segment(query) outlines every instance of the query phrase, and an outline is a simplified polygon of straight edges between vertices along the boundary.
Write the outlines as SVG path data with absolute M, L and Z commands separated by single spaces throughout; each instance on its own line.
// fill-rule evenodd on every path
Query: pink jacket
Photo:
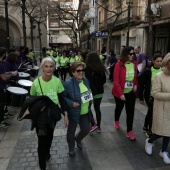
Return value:
M 123 62 L 119 61 L 118 61 L 115 66 L 114 71 L 114 84 L 112 90 L 112 95 L 119 98 L 123 95 L 123 92 L 125 84 L 126 74 L 126 68 Z M 133 85 L 137 85 L 137 65 L 135 61 L 134 63 L 134 67 L 135 65 L 134 69 L 135 73 L 134 71 L 134 78 Z

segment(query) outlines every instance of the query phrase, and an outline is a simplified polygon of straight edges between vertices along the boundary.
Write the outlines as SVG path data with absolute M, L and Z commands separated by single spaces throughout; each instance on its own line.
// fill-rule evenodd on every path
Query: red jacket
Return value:
M 112 90 L 112 95 L 119 98 L 123 95 L 124 85 L 125 87 L 126 73 L 126 68 L 124 63 L 120 61 L 118 61 L 115 66 L 114 71 L 114 80 L 113 78 L 114 82 L 113 80 L 114 84 Z M 133 85 L 137 85 L 137 65 L 134 61 L 134 78 Z

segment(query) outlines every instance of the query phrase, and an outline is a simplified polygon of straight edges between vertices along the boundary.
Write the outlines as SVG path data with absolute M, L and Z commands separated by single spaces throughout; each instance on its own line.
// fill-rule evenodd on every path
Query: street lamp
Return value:
M 91 20 L 88 20 L 87 23 L 88 36 L 87 39 L 87 49 L 89 50 L 90 45 L 89 42 L 90 36 L 90 32 Z
M 129 44 L 129 36 L 130 22 L 130 15 L 131 5 L 133 4 L 133 0 L 126 0 L 126 4 L 128 5 L 128 10 L 127 21 L 128 21 L 127 34 L 126 45 L 128 48 Z
M 10 47 L 10 43 L 9 30 L 9 24 L 8 11 L 8 1 L 10 0 L 5 0 L 5 15 L 6 23 L 6 27 L 7 41 L 7 47 L 8 51 Z

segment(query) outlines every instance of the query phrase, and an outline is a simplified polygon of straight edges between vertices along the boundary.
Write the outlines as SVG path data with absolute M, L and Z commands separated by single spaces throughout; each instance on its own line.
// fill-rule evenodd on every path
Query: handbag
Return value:
M 53 120 L 57 121 L 61 120 L 61 114 L 62 112 L 59 106 L 55 104 L 53 106 L 49 107 L 50 111 L 49 109 L 49 115 L 52 119 Z M 38 80 L 40 87 L 42 95 L 44 95 L 42 89 L 41 84 L 39 78 L 38 79 Z

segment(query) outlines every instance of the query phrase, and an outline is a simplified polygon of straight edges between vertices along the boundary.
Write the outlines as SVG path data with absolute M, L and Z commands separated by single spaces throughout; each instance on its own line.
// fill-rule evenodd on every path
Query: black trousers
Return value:
M 4 122 L 4 110 L 6 102 L 6 91 L 2 89 L 1 91 L 0 89 L 0 124 L 3 120 Z
M 68 68 L 66 67 L 60 67 L 60 73 L 61 79 L 65 81 L 66 80 L 66 76 L 68 71 Z
M 46 135 L 40 136 L 38 136 L 38 132 L 39 130 L 36 126 L 36 131 L 38 139 L 38 151 L 39 165 L 40 169 L 45 169 L 46 167 L 46 157 L 50 154 L 50 150 L 53 138 L 53 135 L 54 129 L 53 129 L 48 126 L 47 125 L 47 129 L 46 129 L 47 131 Z
M 149 131 L 151 131 L 152 126 L 153 112 L 153 107 L 154 99 L 152 96 L 148 102 L 146 102 L 146 103 L 148 107 L 147 113 L 145 118 L 144 127 L 148 128 Z
M 100 106 L 102 98 L 97 98 L 96 100 L 95 98 L 93 102 L 96 115 L 97 123 L 97 125 L 100 129 L 101 119 L 101 113 Z M 94 118 L 92 113 L 91 115 L 91 121 L 92 127 L 95 123 Z
M 126 101 L 122 101 L 121 99 L 114 96 L 116 104 L 115 113 L 115 121 L 119 121 L 120 116 L 123 108 L 125 104 L 126 113 L 127 117 L 126 115 L 127 131 L 127 132 L 132 131 L 133 125 L 134 113 L 135 103 L 136 97 L 133 91 L 132 92 L 124 94 L 126 99 Z
M 85 115 L 80 115 L 79 122 L 80 130 L 76 135 L 77 142 L 81 142 L 84 137 L 87 136 L 90 130 L 90 122 L 89 117 L 86 113 Z M 69 123 L 67 131 L 67 139 L 69 150 L 70 151 L 74 151 L 75 145 L 75 134 L 78 123 L 77 123 L 73 121 L 69 121 Z
M 153 134 L 152 136 L 148 141 L 149 143 L 153 143 L 155 141 L 160 138 L 163 138 L 162 148 L 162 152 L 165 152 L 163 151 L 167 152 L 168 146 L 170 141 L 170 137 L 157 135 L 158 134 Z

